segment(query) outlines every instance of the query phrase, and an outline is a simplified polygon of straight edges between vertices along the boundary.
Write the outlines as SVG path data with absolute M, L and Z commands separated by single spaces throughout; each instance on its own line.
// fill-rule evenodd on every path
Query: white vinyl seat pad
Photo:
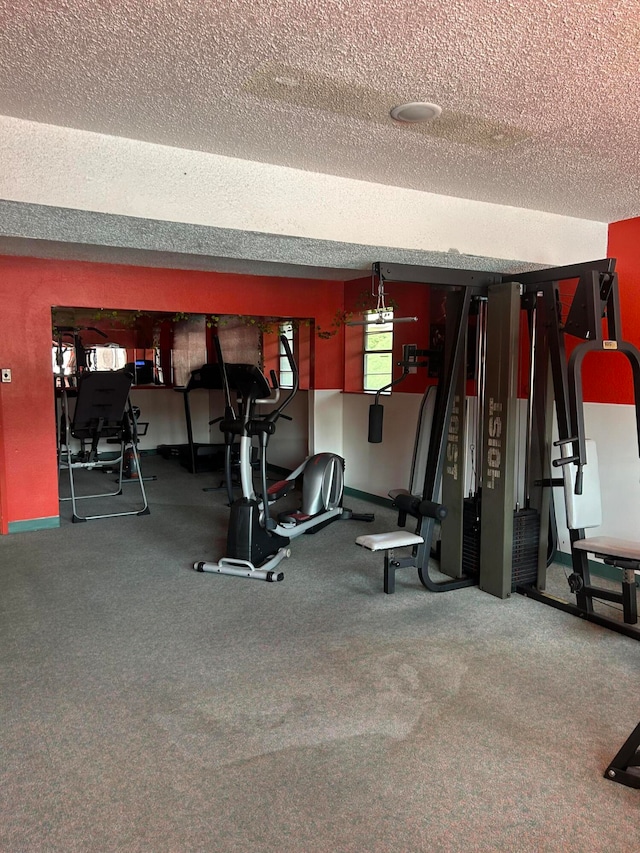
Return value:
M 356 538 L 356 544 L 373 551 L 386 550 L 394 548 L 419 544 L 425 541 L 420 535 L 401 530 L 386 533 L 362 535 Z

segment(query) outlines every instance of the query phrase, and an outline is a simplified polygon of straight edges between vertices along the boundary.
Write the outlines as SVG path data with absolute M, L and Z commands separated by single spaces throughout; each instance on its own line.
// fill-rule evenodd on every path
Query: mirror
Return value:
M 66 307 L 53 307 L 52 312 L 52 368 L 57 386 L 70 386 L 77 384 L 77 377 L 85 371 L 128 370 L 133 374 L 135 386 L 170 386 L 174 384 L 172 358 L 174 317 L 165 313 L 123 311 Z

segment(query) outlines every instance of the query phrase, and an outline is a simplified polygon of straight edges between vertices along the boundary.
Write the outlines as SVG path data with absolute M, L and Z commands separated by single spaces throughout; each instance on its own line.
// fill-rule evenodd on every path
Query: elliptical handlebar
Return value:
M 271 371 L 272 390 L 268 398 L 256 398 L 253 402 L 256 404 L 277 404 L 280 398 L 281 389 L 276 378 L 275 371 Z
M 281 415 L 286 406 L 289 404 L 299 389 L 299 373 L 297 365 L 292 353 L 288 339 L 285 335 L 280 335 L 279 339 L 285 353 L 293 378 L 293 384 L 289 394 L 284 398 L 280 404 L 264 417 L 268 422 L 275 422 Z M 272 380 L 275 380 L 275 372 L 271 370 Z M 274 402 L 273 397 L 266 401 L 257 401 L 260 402 Z
M 275 369 L 270 371 L 271 388 L 272 390 L 269 397 L 256 399 L 253 401 L 257 404 L 277 404 L 280 398 L 280 391 L 281 391 Z
M 222 378 L 225 401 L 225 410 L 223 420 L 228 421 L 236 421 L 236 414 L 231 401 L 231 395 L 226 366 L 223 356 L 219 338 L 216 334 L 213 339 Z

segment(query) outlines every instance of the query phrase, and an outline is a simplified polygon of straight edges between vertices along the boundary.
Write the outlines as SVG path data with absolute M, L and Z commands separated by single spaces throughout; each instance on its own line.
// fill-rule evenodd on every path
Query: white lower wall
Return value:
M 291 403 L 287 405 L 285 412 L 292 420 L 281 418 L 277 421 L 275 434 L 269 440 L 267 457 L 270 465 L 277 466 L 289 470 L 296 468 L 308 455 L 309 434 L 308 401 L 309 391 L 298 391 Z
M 131 395 L 132 404 L 140 408 L 140 421 L 149 423 L 147 434 L 140 438 L 139 449 L 143 450 L 154 449 L 161 444 L 182 444 L 187 442 L 187 434 L 183 394 L 168 388 L 155 388 L 151 389 L 133 389 Z M 202 443 L 224 441 L 216 424 L 210 430 L 208 422 L 211 418 L 210 411 L 210 395 L 221 395 L 221 392 L 208 392 L 203 390 L 190 393 L 190 404 L 194 441 Z M 222 399 L 217 416 L 223 414 Z
M 584 408 L 586 437 L 595 440 L 598 453 L 603 522 L 601 526 L 584 531 L 587 537 L 601 535 L 640 541 L 640 462 L 634 409 L 633 405 L 619 405 L 587 403 Z M 560 550 L 569 554 L 569 535 L 566 525 L 566 513 L 562 488 L 556 488 L 554 493 Z M 555 447 L 555 456 L 559 455 Z M 559 469 L 555 469 L 559 476 Z
M 345 431 L 343 420 L 343 406 L 346 395 L 339 390 L 314 390 L 309 392 L 308 402 L 309 422 L 309 454 L 315 454 L 325 452 L 332 452 L 344 457 L 345 453 L 344 447 Z
M 276 432 L 269 442 L 268 460 L 271 464 L 293 470 L 309 453 L 334 452 L 345 457 L 347 486 L 369 493 L 385 497 L 391 488 L 407 487 L 421 394 L 398 394 L 383 398 L 385 408 L 383 443 L 370 445 L 367 440 L 369 406 L 374 400 L 372 395 L 344 394 L 337 390 L 318 391 L 299 391 L 286 411 L 292 420 L 279 419 Z M 147 434 L 140 439 L 139 449 L 151 450 L 162 444 L 186 444 L 187 438 L 182 394 L 169 389 L 133 389 L 132 403 L 141 408 L 140 420 L 149 424 Z M 216 423 L 209 433 L 208 420 L 219 410 L 222 415 L 222 399 L 216 400 L 221 393 L 201 391 L 190 394 L 194 441 L 205 442 L 222 440 Z
M 398 393 L 383 398 L 384 412 L 383 441 L 379 444 L 368 444 L 368 409 L 374 399 L 372 395 L 345 393 L 330 391 L 299 392 L 287 411 L 293 421 L 280 420 L 269 445 L 269 462 L 287 469 L 293 469 L 310 453 L 328 451 L 337 453 L 345 458 L 346 486 L 385 498 L 391 488 L 408 488 L 418 412 L 422 395 Z M 598 450 L 603 518 L 603 526 L 586 531 L 586 535 L 601 535 L 640 540 L 640 458 L 636 433 L 634 406 L 587 403 L 585 407 L 586 436 L 595 440 Z M 148 434 L 140 439 L 140 449 L 154 449 L 160 444 L 187 443 L 182 395 L 169 389 L 134 389 L 131 400 L 141 408 L 141 420 L 149 423 Z M 219 441 L 217 424 L 209 431 L 209 393 L 196 391 L 190 396 L 195 441 Z M 560 551 L 570 553 L 562 488 L 555 488 L 554 492 Z M 523 451 L 525 413 L 523 408 L 519 444 Z M 516 478 L 521 501 L 523 477 Z
M 369 407 L 374 401 L 374 395 L 342 394 L 343 408 L 343 453 L 345 460 L 346 486 L 385 498 L 391 488 L 408 488 L 418 415 L 422 395 L 398 393 L 380 399 L 384 406 L 383 425 L 383 441 L 377 445 L 368 443 L 368 427 Z
M 139 446 L 140 450 L 152 450 L 161 444 L 186 444 L 187 434 L 182 393 L 169 389 L 133 389 L 131 395 L 133 405 L 140 407 L 140 421 L 149 424 L 147 434 L 140 438 Z M 270 464 L 289 469 L 296 467 L 308 454 L 308 392 L 300 391 L 285 411 L 293 420 L 279 419 L 275 433 L 269 441 L 268 458 Z M 190 403 L 194 441 L 205 443 L 223 443 L 223 436 L 217 423 L 209 426 L 209 420 L 221 416 L 224 411 L 223 391 L 212 391 L 198 390 L 190 393 Z
M 421 395 L 396 393 L 382 400 L 385 408 L 382 444 L 369 444 L 367 440 L 369 406 L 374 400 L 369 395 L 343 394 L 344 451 L 347 486 L 385 498 L 391 488 L 408 488 L 416 425 Z M 619 405 L 588 403 L 584 407 L 586 436 L 596 441 L 598 452 L 603 522 L 600 527 L 587 530 L 586 536 L 602 535 L 640 541 L 640 455 L 636 431 L 635 410 L 632 405 Z M 569 554 L 569 539 L 562 488 L 554 488 L 554 496 L 558 529 L 558 548 Z M 520 458 L 524 460 L 526 409 L 526 402 L 520 400 L 519 445 Z M 518 499 L 522 504 L 524 475 L 522 460 L 516 485 Z M 553 448 L 553 458 L 559 456 L 558 448 Z M 553 469 L 554 476 L 561 476 L 560 469 Z

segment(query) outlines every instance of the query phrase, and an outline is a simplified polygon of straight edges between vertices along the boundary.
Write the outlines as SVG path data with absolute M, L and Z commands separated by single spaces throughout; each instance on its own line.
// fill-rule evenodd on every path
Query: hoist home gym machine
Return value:
M 445 591 L 477 583 L 482 589 L 503 599 L 516 591 L 637 638 L 636 574 L 640 568 L 640 543 L 603 537 L 585 538 L 585 528 L 601 524 L 598 508 L 600 500 L 595 449 L 585 435 L 581 377 L 584 358 L 594 352 L 618 352 L 626 357 L 632 369 L 637 427 L 640 446 L 640 352 L 622 338 L 615 261 L 603 260 L 512 275 L 375 263 L 373 273 L 388 281 L 421 283 L 441 291 L 446 305 L 446 327 L 422 489 L 395 489 L 389 493 L 399 513 L 399 531 L 358 538 L 358 545 L 385 552 L 385 592 L 394 592 L 396 570 L 415 568 L 423 585 L 434 591 Z M 550 544 L 554 518 L 553 488 L 563 486 L 567 500 L 572 569 L 567 581 L 576 603 L 560 601 L 546 593 L 547 565 L 554 552 Z M 621 571 L 620 591 L 595 586 L 590 578 L 589 553 Z M 476 359 L 475 393 L 471 415 L 466 398 L 467 329 L 472 316 L 475 329 Z M 440 521 L 440 569 L 446 580 L 435 580 L 428 575 L 436 522 Z M 593 606 L 600 600 L 621 606 L 623 622 L 599 614 Z M 518 374 L 529 376 L 525 415 L 518 397 Z M 468 490 L 469 444 L 474 443 L 474 485 Z M 562 306 L 561 292 L 574 288 L 567 312 Z M 554 413 L 558 432 L 557 451 L 552 444 Z M 404 528 L 408 517 L 416 521 L 413 532 Z M 568 340 L 576 344 L 567 359 Z M 554 477 L 560 467 L 564 477 Z
M 356 542 L 373 550 L 385 550 L 385 592 L 393 592 L 395 571 L 413 566 L 427 588 L 446 590 L 476 582 L 482 589 L 504 598 L 513 590 L 639 640 L 636 579 L 640 571 L 640 542 L 603 536 L 587 537 L 584 530 L 602 524 L 596 447 L 586 435 L 582 389 L 582 368 L 587 355 L 620 353 L 631 367 L 637 438 L 640 451 L 640 351 L 622 337 L 617 277 L 613 258 L 599 261 L 500 277 L 461 272 L 375 264 L 374 271 L 390 280 L 420 282 L 446 290 L 447 326 L 422 493 L 396 489 L 389 493 L 399 511 L 399 531 L 359 538 Z M 560 485 L 564 491 L 572 570 L 567 579 L 575 604 L 546 593 L 547 569 L 554 555 L 553 530 L 555 518 L 553 490 Z M 639 723 L 605 770 L 605 779 L 640 789 L 640 727 Z M 466 341 L 463 331 L 473 299 L 477 301 L 476 338 L 475 418 L 464 418 Z M 518 409 L 518 361 L 524 352 L 519 340 L 523 327 L 528 332 L 528 387 L 524 458 L 516 456 Z M 441 571 L 453 577 L 439 586 L 428 577 L 428 564 L 437 508 L 441 519 Z M 463 426 L 475 422 L 473 438 L 481 453 L 475 464 L 477 493 L 472 497 L 465 496 L 465 458 L 469 445 Z M 620 589 L 596 585 L 591 581 L 589 553 L 620 571 Z M 623 619 L 609 618 L 594 606 L 600 602 L 617 606 Z M 523 498 L 515 487 L 520 466 L 524 468 Z M 415 533 L 403 530 L 408 514 L 416 519 Z M 394 548 L 411 547 L 411 556 L 395 557 Z M 570 283 L 573 287 L 568 310 L 561 303 Z M 559 438 L 552 443 L 554 414 Z M 552 476 L 560 467 L 562 478 Z
M 366 548 L 385 551 L 385 592 L 394 593 L 396 571 L 415 567 L 423 585 L 433 591 L 448 591 L 479 583 L 483 589 L 502 598 L 511 594 L 514 566 L 517 574 L 536 570 L 538 546 L 538 514 L 529 507 L 524 515 L 519 509 L 514 517 L 514 465 L 508 461 L 515 451 L 517 390 L 517 364 L 512 355 L 519 350 L 520 286 L 504 281 L 502 274 L 477 271 L 376 264 L 373 273 L 388 281 L 420 283 L 437 290 L 446 315 L 443 351 L 438 354 L 439 367 L 422 488 L 418 493 L 400 487 L 389 493 L 399 513 L 399 531 L 360 537 L 356 542 Z M 476 352 L 476 389 L 480 390 L 475 418 L 476 470 L 486 463 L 483 472 L 482 517 L 487 533 L 481 537 L 477 521 L 479 494 L 468 496 L 466 489 L 467 432 L 465 428 L 468 331 L 472 317 L 475 328 Z M 436 523 L 440 522 L 440 570 L 446 579 L 432 578 L 429 565 Z M 404 529 L 408 517 L 415 519 L 415 532 Z M 399 556 L 396 549 L 411 546 L 411 555 Z M 433 352 L 416 353 L 432 359 Z M 485 454 L 478 452 L 484 443 Z

